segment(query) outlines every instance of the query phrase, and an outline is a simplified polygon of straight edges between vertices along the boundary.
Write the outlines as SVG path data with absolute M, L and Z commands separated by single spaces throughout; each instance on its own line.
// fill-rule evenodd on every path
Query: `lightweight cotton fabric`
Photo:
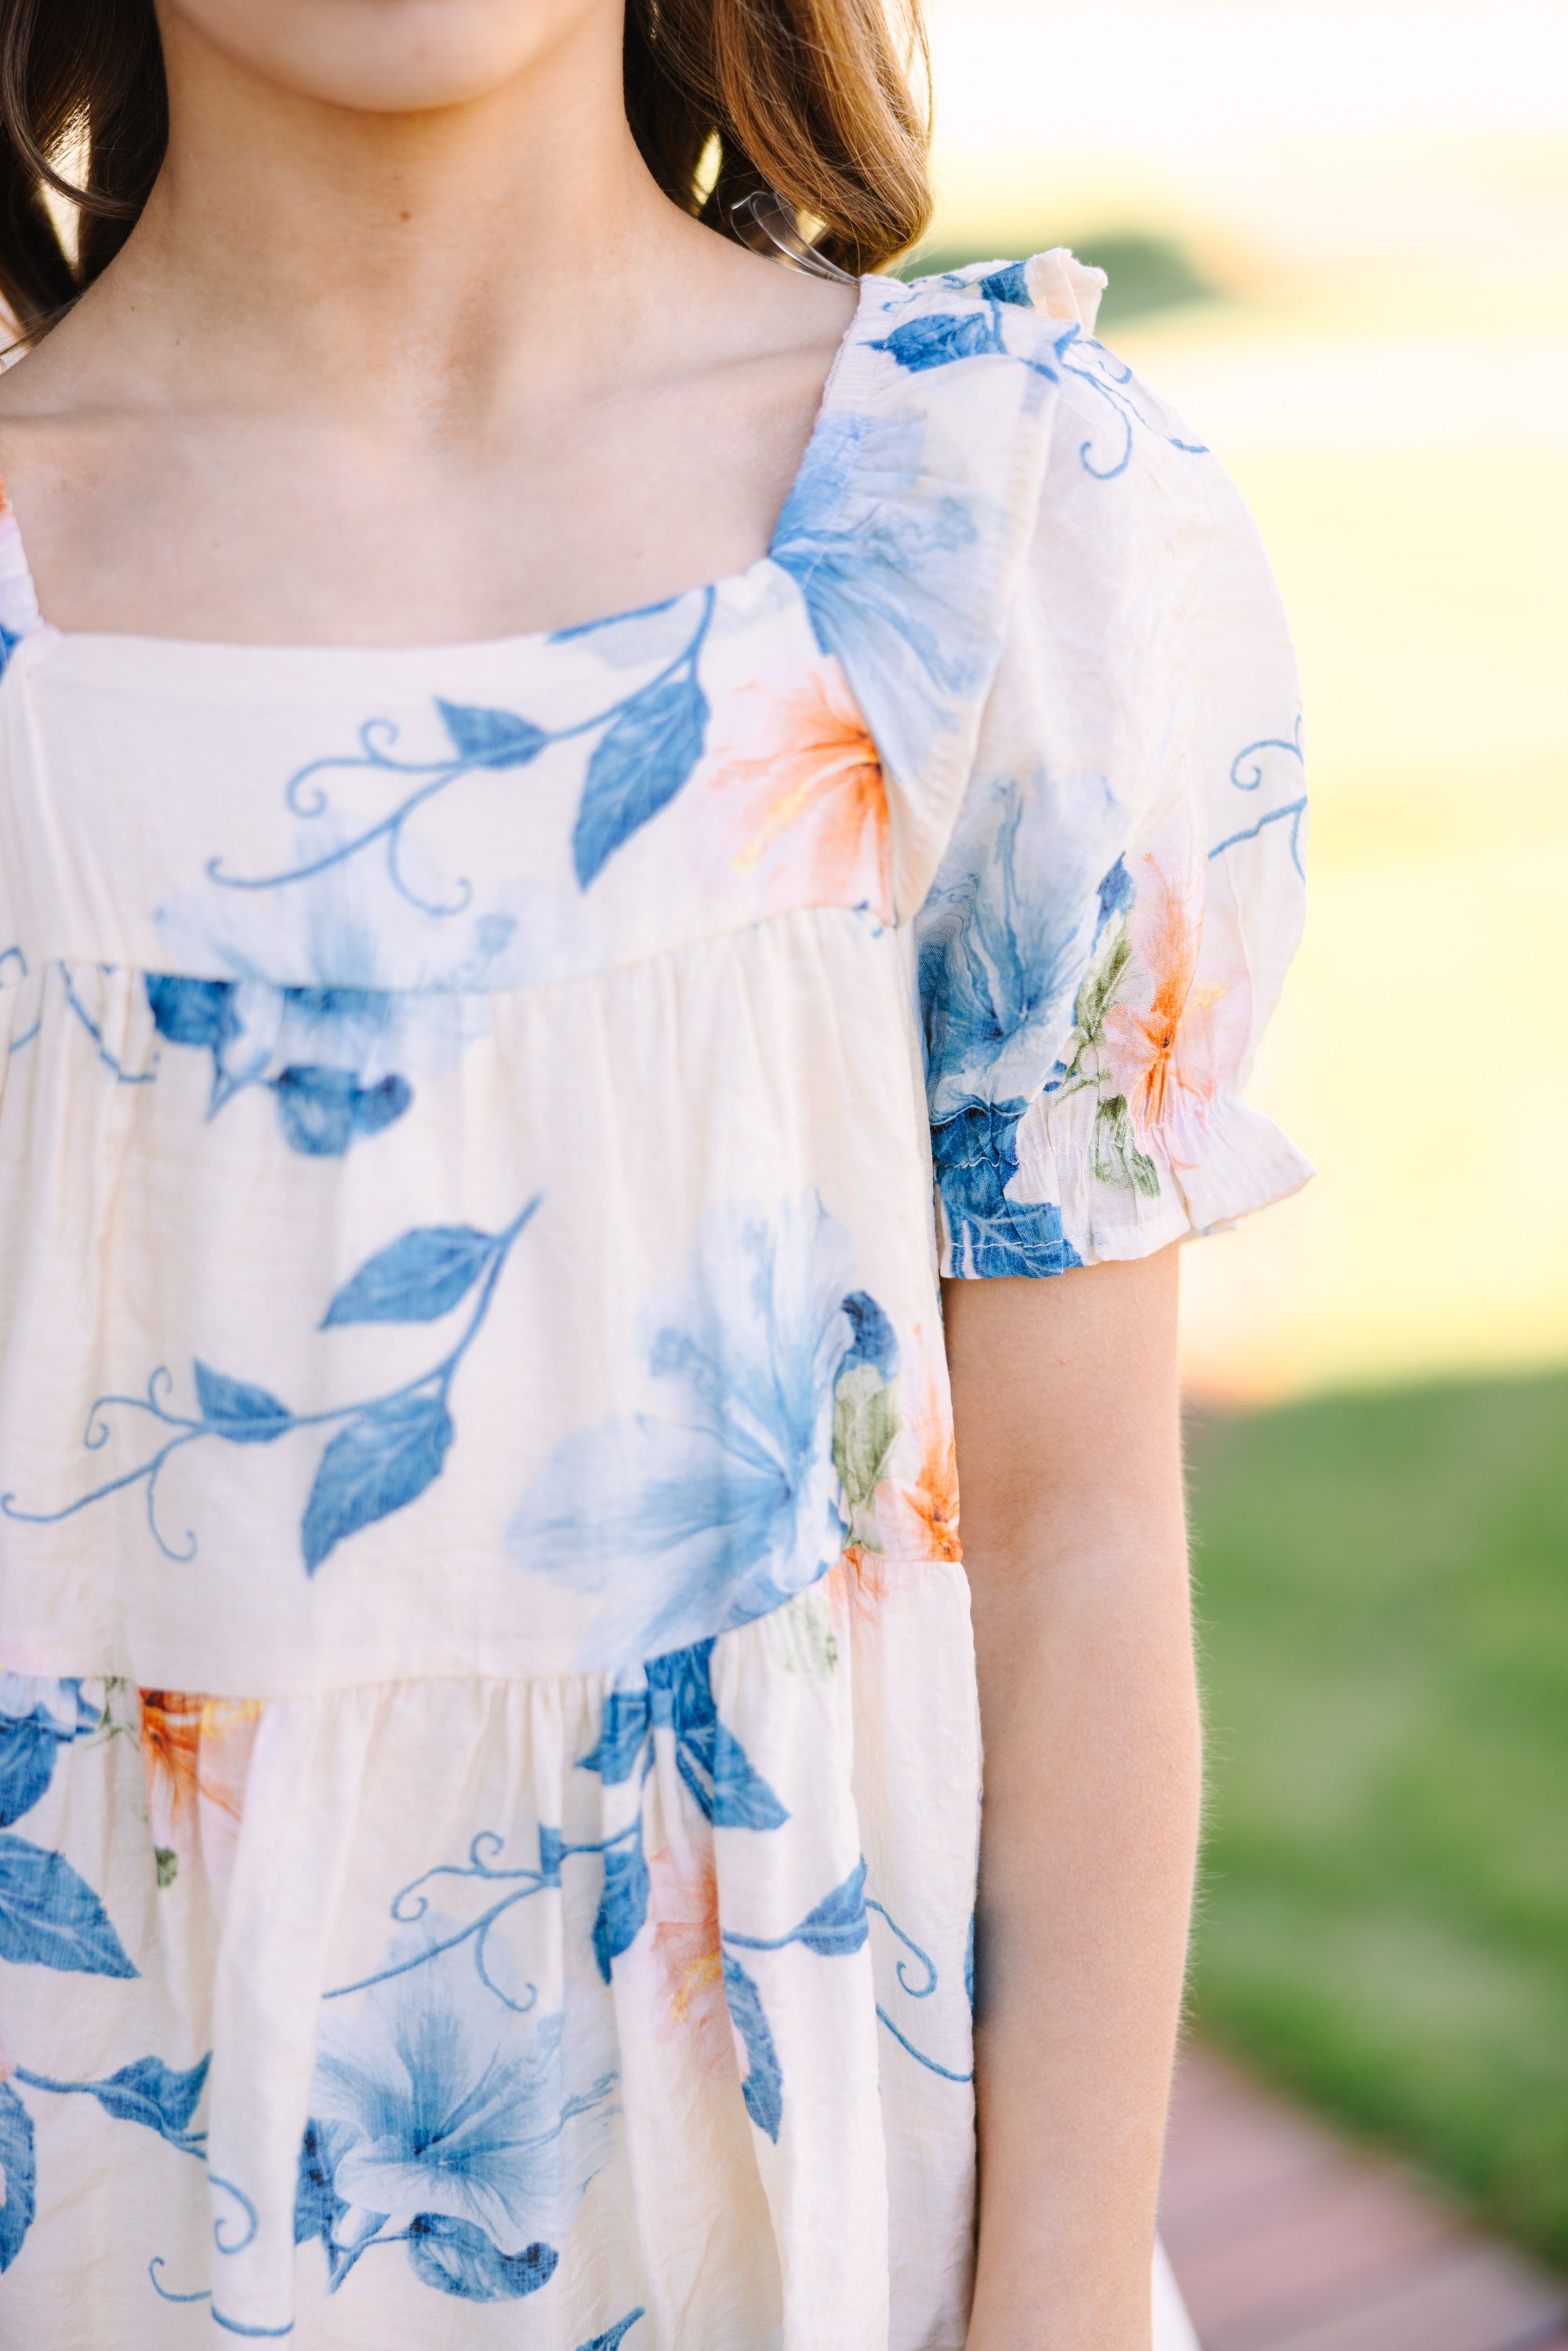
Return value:
M 63 632 L 41 620 L 8 510 L 0 550 L 0 2330 L 32 2351 L 172 2351 L 227 2333 L 363 2350 L 957 2351 L 968 2299 L 975 2179 L 968 1980 L 981 1764 L 936 1277 L 1035 1276 L 1155 1249 L 1291 1191 L 1309 1170 L 1239 1092 L 1300 927 L 1303 820 L 1296 684 L 1276 591 L 1243 507 L 1212 457 L 1064 308 L 1060 256 L 911 284 L 869 277 L 769 555 L 740 576 L 586 628 L 423 651 L 272 649 Z

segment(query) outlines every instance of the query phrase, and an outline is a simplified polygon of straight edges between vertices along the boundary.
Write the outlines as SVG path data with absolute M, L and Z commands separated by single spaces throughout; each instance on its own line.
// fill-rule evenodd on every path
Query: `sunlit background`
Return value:
M 1216 1760 L 1215 1829 L 1197 1991 L 1199 2024 L 1351 2120 L 1387 2136 L 1568 2269 L 1568 13 L 1521 0 L 931 0 L 942 211 L 927 251 L 940 263 L 1067 242 L 1112 273 L 1101 330 L 1215 446 L 1253 503 L 1300 640 L 1314 809 L 1309 935 L 1252 1088 L 1322 1170 L 1299 1199 L 1186 1252 L 1186 1374 L 1196 1400 L 1196 1508 Z
M 1185 412 L 1238 476 L 1260 520 L 1300 636 L 1314 799 L 1312 918 L 1302 960 L 1255 1088 L 1319 1163 L 1323 1178 L 1292 1205 L 1189 1257 L 1188 1374 L 1208 1392 L 1271 1396 L 1342 1382 L 1568 1359 L 1568 1019 L 1562 938 L 1568 897 L 1568 16 L 1559 5 L 1354 0 L 937 0 L 933 12 L 942 211 L 934 245 L 970 252 L 1067 241 L 1113 271 L 1104 334 Z

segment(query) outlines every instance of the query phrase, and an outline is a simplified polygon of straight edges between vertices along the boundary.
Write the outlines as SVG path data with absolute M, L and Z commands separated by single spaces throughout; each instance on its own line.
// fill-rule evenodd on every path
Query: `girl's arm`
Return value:
M 1176 1358 L 1176 1251 L 1141 1262 L 1103 1264 L 1048 1280 L 956 1280 L 946 1285 L 946 1333 L 956 1414 L 966 1563 L 971 1584 L 986 1771 L 977 1941 L 977 2077 L 980 2140 L 979 2269 L 967 2351 L 1148 2351 L 1153 2232 L 1166 2102 L 1179 2015 L 1200 1802 L 1199 1729 L 1190 1629 Z

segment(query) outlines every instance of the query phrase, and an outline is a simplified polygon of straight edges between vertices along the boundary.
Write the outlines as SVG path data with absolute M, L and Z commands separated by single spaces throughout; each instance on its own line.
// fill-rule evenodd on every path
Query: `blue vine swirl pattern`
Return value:
M 111 1439 L 113 1410 L 138 1414 L 170 1432 L 149 1458 L 52 1512 L 25 1509 L 14 1494 L 0 1495 L 0 1512 L 15 1521 L 57 1524 L 128 1489 L 145 1486 L 148 1528 L 166 1558 L 187 1563 L 198 1555 L 198 1537 L 189 1531 L 182 1546 L 171 1544 L 157 1523 L 157 1489 L 164 1466 L 187 1447 L 210 1438 L 233 1446 L 268 1446 L 300 1431 L 332 1427 L 298 1530 L 303 1565 L 312 1576 L 340 1542 L 414 1502 L 439 1478 L 455 1433 L 448 1402 L 456 1374 L 484 1323 L 511 1249 L 540 1205 L 537 1195 L 508 1227 L 492 1235 L 466 1226 L 416 1228 L 378 1252 L 333 1296 L 319 1328 L 371 1323 L 413 1324 L 438 1322 L 471 1297 L 469 1319 L 445 1353 L 429 1370 L 377 1395 L 312 1413 L 296 1413 L 267 1390 L 196 1362 L 192 1366 L 196 1411 L 183 1414 L 172 1407 L 172 1374 L 162 1364 L 150 1374 L 144 1396 L 108 1394 L 95 1400 L 82 1438 L 88 1450 L 101 1450 Z
M 312 880 L 384 842 L 387 875 L 398 894 L 423 914 L 446 919 L 465 913 L 474 899 L 471 879 L 457 876 L 446 899 L 429 899 L 411 883 L 402 863 L 404 834 L 411 819 L 466 776 L 528 768 L 549 748 L 592 734 L 600 737 L 591 758 L 571 843 L 578 884 L 586 891 L 614 852 L 661 810 L 688 779 L 702 754 L 709 712 L 698 674 L 701 653 L 712 624 L 716 593 L 711 587 L 698 595 L 699 616 L 688 643 L 647 684 L 567 727 L 549 729 L 505 709 L 458 705 L 438 697 L 434 707 L 453 746 L 448 757 L 414 762 L 393 756 L 400 731 L 394 721 L 371 717 L 360 726 L 360 754 L 318 758 L 290 778 L 284 795 L 290 811 L 309 822 L 329 815 L 332 802 L 319 778 L 355 769 L 387 776 L 413 788 L 376 822 L 312 860 L 262 876 L 228 873 L 220 856 L 208 860 L 207 877 L 223 889 L 266 893 Z
M 1268 755 L 1279 754 L 1294 762 L 1298 769 L 1303 769 L 1302 719 L 1299 715 L 1291 736 L 1262 738 L 1249 743 L 1238 752 L 1230 764 L 1229 781 L 1239 791 L 1256 792 L 1262 787 L 1268 771 Z M 1241 843 L 1257 838 L 1269 827 L 1277 823 L 1289 823 L 1289 851 L 1295 872 L 1304 881 L 1304 869 L 1301 851 L 1301 835 L 1309 805 L 1304 791 L 1280 805 L 1268 810 L 1251 825 L 1230 833 L 1208 851 L 1211 861 Z

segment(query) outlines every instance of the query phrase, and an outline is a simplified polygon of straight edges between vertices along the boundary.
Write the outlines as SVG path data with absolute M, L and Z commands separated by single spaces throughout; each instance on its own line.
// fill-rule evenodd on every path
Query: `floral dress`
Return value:
M 0 544 L 0 2339 L 36 2351 L 175 2351 L 227 2334 L 360 2351 L 956 2351 L 969 2295 L 975 2174 L 969 1985 L 981 1761 L 937 1278 L 1034 1277 L 1148 1253 L 1291 1191 L 1306 1165 L 1239 1093 L 1301 923 L 1303 814 L 1295 676 L 1275 589 L 1243 507 L 1210 455 L 1086 332 L 1061 256 L 907 284 L 868 277 L 769 554 L 740 575 L 591 626 L 417 651 L 252 647 L 62 632 L 40 617 L 9 510 Z

